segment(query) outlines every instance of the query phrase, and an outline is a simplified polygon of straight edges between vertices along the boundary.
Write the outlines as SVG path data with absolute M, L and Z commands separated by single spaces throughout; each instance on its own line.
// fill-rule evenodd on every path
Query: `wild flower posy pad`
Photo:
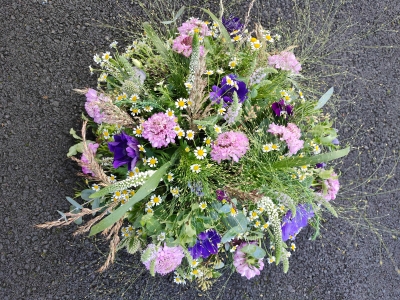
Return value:
M 67 197 L 72 205 L 70 212 L 62 213 L 60 220 L 42 225 L 46 227 L 82 222 L 82 217 L 93 214 L 92 219 L 81 225 L 77 232 L 106 233 L 111 240 L 110 254 L 102 271 L 112 262 L 116 251 L 124 246 L 130 254 L 142 249 L 141 260 L 152 275 L 175 272 L 175 282 L 180 284 L 196 279 L 202 288 L 208 288 L 212 279 L 220 276 L 222 268 L 227 267 L 250 279 L 270 264 L 283 264 L 284 272 L 288 270 L 290 256 L 296 250 L 295 239 L 300 230 L 310 224 L 318 230 L 320 217 L 325 207 L 334 213 L 329 201 L 334 200 L 339 189 L 338 175 L 325 162 L 347 154 L 348 149 L 340 150 L 337 134 L 328 115 L 323 114 L 314 98 L 303 94 L 298 83 L 301 65 L 294 53 L 280 49 L 280 36 L 258 26 L 251 34 L 237 17 L 219 19 L 207 10 L 213 23 L 191 18 L 178 27 L 174 27 L 164 36 L 158 36 L 150 24 L 144 23 L 145 34 L 120 53 L 115 42 L 111 44 L 112 51 L 94 55 L 95 67 L 91 71 L 100 73 L 97 88 L 83 91 L 86 96 L 85 110 L 89 118 L 85 118 L 81 138 L 71 131 L 79 143 L 70 149 L 69 155 L 81 154 L 73 158 L 79 163 L 88 188 L 77 193 L 75 198 L 82 198 L 83 204 Z M 90 134 L 93 140 L 86 139 L 86 132 Z

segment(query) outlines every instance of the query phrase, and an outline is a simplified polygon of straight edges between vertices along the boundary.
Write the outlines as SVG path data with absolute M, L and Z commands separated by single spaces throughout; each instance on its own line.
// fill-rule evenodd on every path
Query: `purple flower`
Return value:
M 268 132 L 269 132 L 275 135 L 279 135 L 282 137 L 279 139 L 286 142 L 289 149 L 290 156 L 291 155 L 296 154 L 299 150 L 303 148 L 304 144 L 304 140 L 300 140 L 301 135 L 301 131 L 300 130 L 296 125 L 292 123 L 288 123 L 287 127 L 281 125 L 277 125 L 273 123 L 269 124 L 269 128 Z
M 224 106 L 233 102 L 233 95 L 236 91 L 238 98 L 238 102 L 243 103 L 247 98 L 248 90 L 245 83 L 236 79 L 238 75 L 230 74 L 222 78 L 221 82 L 220 87 L 214 85 L 212 88 L 212 92 L 210 92 L 210 99 L 219 105 L 222 99 Z
M 216 190 L 216 196 L 218 201 L 222 201 L 224 200 L 228 201 L 229 199 L 229 198 L 227 194 L 224 190 Z
M 230 16 L 230 17 L 226 19 L 227 18 L 222 17 L 222 23 L 226 29 L 229 33 L 235 32 L 238 33 L 243 29 L 244 25 L 242 24 L 241 23 L 239 18 L 237 17 Z
M 280 101 L 276 102 L 274 102 L 271 106 L 271 107 L 274 112 L 277 117 L 284 115 L 286 116 L 294 114 L 293 113 L 293 109 L 291 105 L 285 103 L 284 99 L 280 99 Z
M 193 184 L 190 180 L 188 183 L 188 187 L 190 188 L 191 192 L 196 194 L 197 196 L 202 197 L 204 196 L 203 187 L 203 186 L 201 182 L 193 182 Z
M 95 143 L 89 143 L 88 145 L 88 149 L 90 153 L 87 153 L 84 151 L 81 157 L 81 161 L 88 166 L 89 162 L 88 156 L 94 156 L 96 153 L 99 146 L 99 144 Z M 82 172 L 85 174 L 90 174 L 94 175 L 94 173 L 86 166 L 82 166 Z
M 256 275 L 260 275 L 260 271 L 263 270 L 264 265 L 263 260 L 264 259 L 255 259 L 250 257 L 249 259 L 249 255 L 241 251 L 241 249 L 245 246 L 249 244 L 256 244 L 256 242 L 252 242 L 248 243 L 244 242 L 239 246 L 237 248 L 234 255 L 234 259 L 233 263 L 238 273 L 239 273 L 243 276 L 244 276 L 248 279 L 250 279 L 256 276 Z
M 294 217 L 290 209 L 283 218 L 282 223 L 282 240 L 285 241 L 289 239 L 294 240 L 296 236 L 302 228 L 308 226 L 308 219 L 314 217 L 314 212 L 310 204 L 301 204 L 296 207 L 296 213 Z
M 149 244 L 146 251 L 150 251 L 151 253 L 149 256 L 148 260 L 143 262 L 147 269 L 150 270 L 151 261 L 155 260 L 155 272 L 160 274 L 165 275 L 171 272 L 177 268 L 181 263 L 182 259 L 185 255 L 181 246 L 171 247 L 165 246 L 157 247 L 153 244 Z
M 197 240 L 194 246 L 193 247 L 189 247 L 188 250 L 193 258 L 194 259 L 196 259 L 200 257 L 204 258 L 204 259 L 209 257 L 210 255 L 219 253 L 218 252 L 218 245 L 221 241 L 221 237 L 217 232 L 215 229 L 209 229 L 208 231 L 202 232 L 198 235 Z
M 97 91 L 93 89 L 89 89 L 87 93 L 85 94 L 86 98 L 85 108 L 89 116 L 93 118 L 96 123 L 100 124 L 105 121 L 105 117 L 101 110 L 100 106 L 100 102 L 111 102 L 111 100 L 107 97 L 102 94 L 98 95 Z
M 295 56 L 292 52 L 288 52 L 284 51 L 279 54 L 270 56 L 268 58 L 268 64 L 275 67 L 283 70 L 290 71 L 295 74 L 298 74 L 301 70 L 301 65 L 297 60 Z
M 317 163 L 315 166 L 315 168 L 320 168 L 324 169 L 327 165 L 327 164 L 323 162 L 321 163 Z
M 331 143 L 334 145 L 339 145 L 340 143 L 338 139 L 336 138 L 334 139 L 333 139 Z
M 220 134 L 212 146 L 211 155 L 211 159 L 219 163 L 223 160 L 232 160 L 238 162 L 241 157 L 246 153 L 249 148 L 249 141 L 245 134 L 239 132 L 235 132 L 231 131 Z
M 123 130 L 120 134 L 114 135 L 114 142 L 109 142 L 108 145 L 110 151 L 114 153 L 114 157 L 113 166 L 115 169 L 123 165 L 128 164 L 128 170 L 132 170 L 135 166 L 139 158 L 139 151 L 138 147 L 139 143 L 134 137 L 127 135 Z
M 150 141 L 151 145 L 156 148 L 166 147 L 169 143 L 173 143 L 177 134 L 174 129 L 178 124 L 170 117 L 166 114 L 161 112 L 153 115 L 147 120 L 142 124 L 143 130 L 142 136 Z

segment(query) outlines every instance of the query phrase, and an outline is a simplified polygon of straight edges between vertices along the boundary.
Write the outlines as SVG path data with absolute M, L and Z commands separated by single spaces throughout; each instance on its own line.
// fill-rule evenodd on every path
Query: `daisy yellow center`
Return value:
M 200 149 L 197 151 L 198 156 L 204 156 L 204 150 Z
M 138 128 L 136 130 L 136 134 L 141 134 L 142 133 L 142 129 Z
M 153 202 L 156 203 L 160 203 L 160 198 L 158 197 L 154 197 Z
M 154 164 L 158 163 L 157 162 L 155 158 L 151 158 L 149 163 L 154 165 Z
M 178 101 L 178 106 L 180 107 L 184 107 L 185 105 L 185 101 L 181 100 Z
M 275 144 L 273 144 L 272 147 L 272 149 L 277 150 L 278 148 L 279 147 Z
M 265 37 L 267 41 L 268 39 L 268 41 L 272 40 L 272 37 L 270 35 L 266 35 Z
M 261 46 L 261 44 L 259 43 L 254 43 L 253 46 L 257 49 L 259 49 Z
M 199 165 L 194 165 L 193 169 L 196 171 L 200 169 Z
M 238 35 L 234 37 L 233 38 L 234 41 L 239 41 L 240 40 L 240 36 Z
M 230 67 L 235 67 L 236 66 L 236 62 L 234 61 L 232 61 L 229 63 Z
M 250 39 L 250 43 L 251 42 L 253 43 L 257 41 L 257 39 L 253 37 Z

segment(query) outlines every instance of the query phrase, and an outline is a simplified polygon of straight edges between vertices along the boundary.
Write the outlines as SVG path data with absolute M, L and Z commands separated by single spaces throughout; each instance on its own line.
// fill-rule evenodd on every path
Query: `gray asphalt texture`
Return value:
M 105 259 L 108 244 L 101 239 L 71 236 L 76 226 L 47 230 L 35 229 L 34 225 L 59 218 L 56 210 L 67 211 L 69 206 L 64 196 L 72 196 L 79 180 L 75 163 L 66 158 L 66 153 L 74 141 L 68 132 L 71 127 L 80 128 L 80 115 L 83 110 L 84 98 L 74 93 L 73 88 L 96 87 L 96 78 L 87 72 L 95 53 L 105 51 L 114 39 L 123 44 L 127 34 L 114 29 L 96 26 L 98 20 L 104 23 L 119 26 L 124 24 L 119 16 L 124 8 L 135 18 L 144 14 L 135 1 L 56 0 L 52 1 L 1 0 L 0 17 L 0 294 L 1 300 L 40 299 L 303 299 L 400 299 L 400 277 L 395 267 L 400 263 L 400 245 L 397 234 L 383 230 L 400 230 L 399 191 L 370 196 L 364 194 L 374 192 L 384 183 L 381 192 L 389 191 L 400 187 L 396 160 L 400 146 L 398 126 L 400 122 L 400 49 L 399 0 L 364 1 L 348 1 L 337 14 L 334 21 L 338 29 L 351 16 L 355 25 L 346 36 L 333 37 L 334 44 L 341 45 L 346 44 L 345 40 L 367 30 L 368 34 L 362 36 L 351 46 L 332 56 L 334 63 L 348 72 L 326 80 L 329 85 L 334 83 L 339 101 L 336 114 L 343 119 L 344 125 L 340 126 L 341 142 L 351 141 L 355 148 L 342 164 L 342 184 L 347 185 L 342 196 L 336 203 L 349 208 L 343 215 L 353 219 L 326 217 L 321 238 L 313 242 L 308 240 L 313 231 L 303 230 L 296 241 L 297 249 L 290 260 L 290 271 L 284 275 L 280 266 L 267 266 L 261 275 L 249 281 L 237 274 L 224 276 L 209 292 L 198 291 L 194 285 L 179 286 L 172 283 L 173 275 L 151 277 L 141 266 L 137 256 L 131 256 L 121 251 L 115 264 L 103 274 L 96 272 Z M 259 5 L 255 11 L 267 23 L 272 23 L 279 17 L 289 21 L 293 18 L 292 1 L 269 1 L 262 10 Z M 372 229 L 365 228 L 364 215 L 382 230 L 375 234 Z M 218 1 L 199 2 L 207 7 L 217 7 Z M 232 5 L 243 16 L 245 9 L 243 5 Z M 343 199 L 355 195 L 351 203 Z M 373 180 L 366 182 L 371 174 Z M 355 206 L 359 211 L 350 211 Z

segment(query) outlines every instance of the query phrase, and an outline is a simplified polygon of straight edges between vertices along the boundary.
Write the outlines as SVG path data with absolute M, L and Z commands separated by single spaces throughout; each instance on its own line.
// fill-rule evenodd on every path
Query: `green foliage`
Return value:
M 317 110 L 322 108 L 328 101 L 331 97 L 333 93 L 334 89 L 332 86 L 319 100 L 314 109 Z

